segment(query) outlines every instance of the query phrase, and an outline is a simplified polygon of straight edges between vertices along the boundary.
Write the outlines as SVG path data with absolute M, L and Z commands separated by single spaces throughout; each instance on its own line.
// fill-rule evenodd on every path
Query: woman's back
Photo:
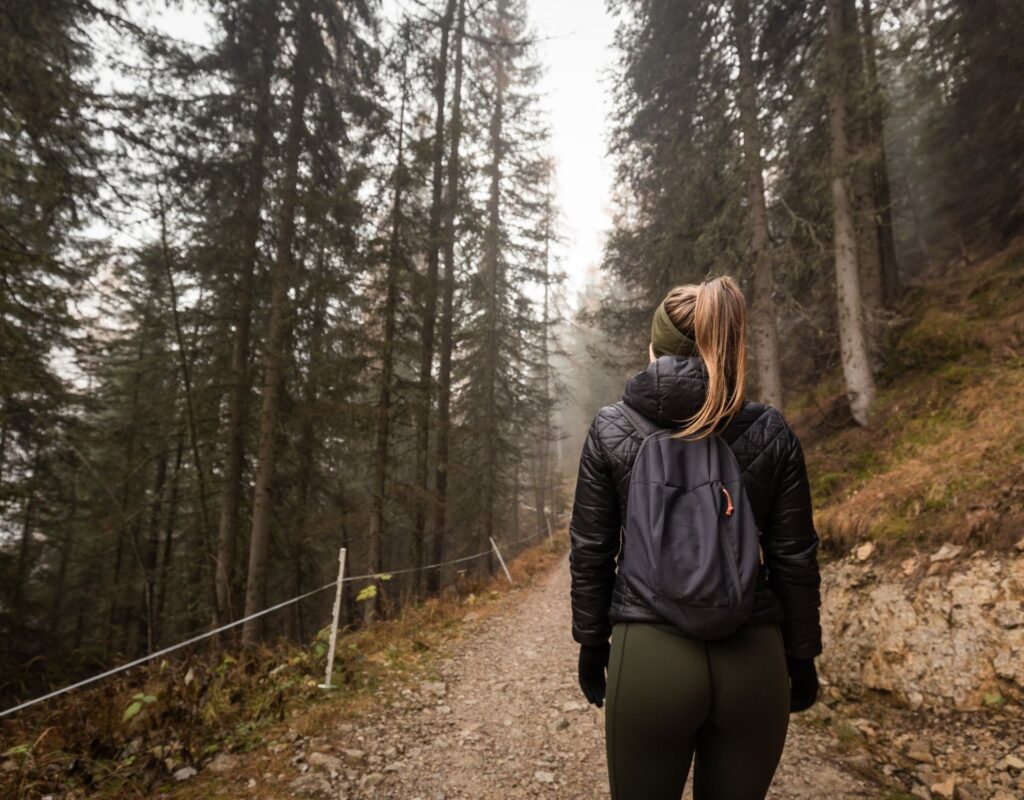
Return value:
M 819 653 L 817 537 L 811 515 L 810 494 L 799 441 L 775 407 L 747 401 L 719 432 L 736 456 L 754 515 L 760 529 L 765 562 L 750 623 L 773 621 L 781 623 L 788 655 L 809 659 Z M 574 637 L 580 644 L 606 640 L 612 623 L 620 621 L 658 621 L 627 584 L 616 577 L 608 605 L 608 577 L 590 570 L 590 557 L 604 559 L 612 547 L 617 556 L 631 470 L 642 437 L 619 408 L 611 404 L 601 409 L 593 421 L 583 452 L 571 530 L 572 546 Z M 662 356 L 628 382 L 623 399 L 632 408 L 660 427 L 674 427 L 694 414 L 704 400 L 707 374 L 699 357 Z

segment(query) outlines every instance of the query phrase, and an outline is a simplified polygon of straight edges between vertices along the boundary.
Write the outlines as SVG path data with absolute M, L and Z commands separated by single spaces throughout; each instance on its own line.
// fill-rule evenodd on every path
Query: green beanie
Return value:
M 653 316 L 651 330 L 651 342 L 655 356 L 660 357 L 664 355 L 694 356 L 698 353 L 694 340 L 682 333 L 672 321 L 666 309 L 664 301 L 658 305 Z

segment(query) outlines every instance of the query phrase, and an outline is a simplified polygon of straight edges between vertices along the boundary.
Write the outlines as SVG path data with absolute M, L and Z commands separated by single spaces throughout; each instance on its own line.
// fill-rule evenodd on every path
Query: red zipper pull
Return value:
M 731 517 L 734 511 L 734 508 L 731 496 L 724 486 L 722 486 L 721 489 L 726 498 L 727 504 L 726 508 L 724 513 L 726 518 Z

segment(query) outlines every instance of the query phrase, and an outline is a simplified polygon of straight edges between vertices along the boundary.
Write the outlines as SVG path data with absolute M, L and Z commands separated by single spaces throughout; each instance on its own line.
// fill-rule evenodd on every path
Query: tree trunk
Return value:
M 831 147 L 831 189 L 834 211 L 834 238 L 838 323 L 842 364 L 852 416 L 859 425 L 867 425 L 875 390 L 864 327 L 855 221 L 849 182 L 849 151 L 847 139 L 847 104 L 846 90 L 849 65 L 844 59 L 843 38 L 843 0 L 827 0 L 828 50 L 830 70 L 829 101 L 829 116 Z
M 404 149 L 404 128 L 408 86 L 405 60 L 403 59 L 402 90 L 398 130 L 396 165 L 394 175 L 394 187 L 383 315 L 384 325 L 381 358 L 381 374 L 378 395 L 376 423 L 373 502 L 370 530 L 368 562 L 370 572 L 377 573 L 382 571 L 382 542 L 386 514 L 392 382 L 394 367 L 394 340 L 395 336 L 399 269 L 403 266 L 404 258 L 401 242 L 402 220 L 402 197 L 405 180 Z M 381 599 L 375 594 L 363 602 L 364 621 L 367 625 L 377 617 Z M 383 589 L 380 581 L 375 585 L 378 593 Z
M 33 514 L 35 510 L 35 490 L 33 486 L 25 502 L 17 568 L 12 604 L 12 616 L 14 620 L 23 620 L 25 616 L 24 612 L 25 598 L 25 587 L 28 575 L 31 545 Z M 37 462 L 38 455 L 32 461 Z
M 184 451 L 185 430 L 183 426 L 178 433 L 175 454 L 175 459 L 167 510 L 158 578 L 158 588 L 156 606 L 156 629 L 153 636 L 157 644 L 162 643 L 164 628 L 164 617 L 167 588 L 173 551 L 173 541 L 177 523 L 180 485 L 180 477 Z
M 266 151 L 273 134 L 271 119 L 271 82 L 277 46 L 276 0 L 261 0 L 263 9 L 260 19 L 262 36 L 253 147 L 249 169 L 249 182 L 242 200 L 243 216 L 242 249 L 234 311 L 234 333 L 232 342 L 231 385 L 228 403 L 228 421 L 224 431 L 226 451 L 215 560 L 216 618 L 221 625 L 233 620 L 232 585 L 239 520 L 244 462 L 244 434 L 250 388 L 249 369 L 249 350 L 255 273 L 259 255 L 259 236 L 266 166 Z
M 194 393 L 187 347 L 178 307 L 178 301 L 167 233 L 166 209 L 161 195 L 159 201 L 159 210 L 161 230 L 161 251 L 168 283 L 168 289 L 180 367 L 185 395 L 185 407 L 193 465 L 196 475 L 200 522 L 197 533 L 197 545 L 195 555 L 203 558 L 193 558 L 193 578 L 190 582 L 198 606 L 200 578 L 199 565 L 211 557 L 210 524 L 208 512 L 206 477 L 199 447 L 199 438 L 195 408 Z M 214 574 L 210 594 L 211 603 L 217 608 L 216 579 Z
M 547 183 L 544 199 L 543 299 L 542 312 L 542 326 L 540 350 L 540 364 L 542 371 L 542 418 L 534 501 L 537 527 L 537 532 L 546 530 L 550 532 L 551 527 L 547 511 L 547 494 L 549 479 L 549 462 L 552 426 L 551 421 L 552 402 L 551 393 L 551 370 L 549 354 L 550 308 L 550 245 L 552 234 L 551 226 L 553 210 L 551 200 L 551 183 L 553 164 L 549 163 L 547 170 Z
M 134 542 L 136 521 L 128 522 L 130 502 L 133 493 L 131 475 L 134 467 L 139 396 L 142 377 L 142 363 L 145 357 L 144 341 L 141 336 L 136 357 L 136 368 L 132 375 L 132 386 L 124 453 L 123 473 L 120 496 L 117 500 L 118 528 L 114 567 L 110 589 L 110 598 L 104 642 L 105 654 L 109 656 L 113 652 L 115 626 L 120 623 L 123 615 L 120 599 L 124 564 L 124 553 L 126 542 Z M 152 296 L 151 294 L 144 309 L 141 330 L 149 330 L 150 303 Z
M 899 299 L 902 289 L 895 246 L 891 193 L 885 139 L 885 102 L 878 76 L 872 0 L 862 0 L 863 45 L 866 71 L 866 102 L 868 106 L 868 125 L 869 145 L 873 170 L 875 206 L 878 214 L 877 226 L 881 263 L 884 306 L 890 307 Z
M 52 588 L 54 593 L 51 608 L 49 627 L 52 634 L 56 636 L 61 636 L 60 626 L 62 615 L 67 572 L 71 557 L 75 527 L 77 522 L 78 506 L 78 476 L 77 465 L 72 473 L 70 490 L 71 502 L 67 520 L 68 526 L 64 533 L 60 548 L 58 573 L 55 584 Z
M 439 260 L 442 245 L 441 232 L 442 223 L 445 103 L 448 62 L 449 36 L 455 8 L 455 0 L 448 0 L 441 22 L 440 48 L 434 83 L 435 116 L 432 149 L 432 185 L 428 227 L 427 273 L 425 277 L 423 314 L 419 372 L 419 396 L 416 448 L 416 470 L 418 491 L 412 536 L 412 563 L 415 568 L 424 565 L 424 544 L 429 492 L 429 433 L 432 407 L 433 385 L 434 337 L 437 308 Z M 412 594 L 417 597 L 421 594 L 422 573 L 418 571 L 412 574 L 413 585 Z
M 484 353 L 485 391 L 483 414 L 485 434 L 484 515 L 482 534 L 478 543 L 481 550 L 486 548 L 488 542 L 495 532 L 495 525 L 499 440 L 496 394 L 498 350 L 498 316 L 501 308 L 500 297 L 502 279 L 500 275 L 501 187 L 503 152 L 504 95 L 507 80 L 503 42 L 505 38 L 505 16 L 507 12 L 507 0 L 498 0 L 496 42 L 492 44 L 494 76 L 494 102 L 489 127 L 490 160 L 486 169 L 489 180 L 484 247 L 486 337 Z M 493 558 L 488 550 L 487 567 L 489 573 L 493 573 Z
M 866 96 L 864 90 L 866 83 L 857 16 L 856 0 L 843 0 L 840 44 L 844 69 L 841 78 L 846 99 L 846 108 L 850 185 L 854 216 L 862 301 L 868 349 L 875 369 L 879 366 L 881 339 L 881 320 L 884 303 L 881 262 L 878 233 L 878 216 L 875 204 L 873 171 L 868 126 Z
M 752 38 L 748 0 L 733 0 L 734 31 L 739 63 L 739 108 L 743 137 L 744 164 L 746 175 L 751 253 L 754 271 L 751 329 L 757 368 L 758 388 L 761 400 L 782 410 L 783 394 L 778 347 L 778 337 L 773 293 L 774 289 L 772 255 L 763 174 L 761 133 L 759 129 L 757 87 L 752 54 Z
M 139 654 L 155 651 L 154 642 L 156 603 L 156 573 L 164 490 L 166 480 L 169 454 L 165 445 L 158 455 L 153 488 L 153 497 L 150 510 L 149 529 L 141 555 L 143 579 L 141 604 L 143 609 L 138 619 L 138 635 L 136 648 Z
M 313 493 L 313 477 L 318 451 L 314 418 L 319 400 L 319 379 L 322 360 L 323 338 L 327 313 L 327 294 L 317 280 L 311 283 L 312 300 L 309 345 L 309 363 L 302 401 L 302 421 L 298 447 L 299 474 L 297 483 L 298 511 L 295 521 L 292 548 L 293 589 L 296 596 L 303 592 L 305 581 L 303 561 L 308 533 L 307 529 Z M 302 602 L 291 605 L 292 637 L 298 641 L 305 641 L 305 621 Z M 316 257 L 316 278 L 323 274 L 325 259 L 322 247 Z
M 298 165 L 305 132 L 304 116 L 309 79 L 306 57 L 308 42 L 306 28 L 310 23 L 307 10 L 300 5 L 298 12 L 296 52 L 293 68 L 292 96 L 285 150 L 277 247 L 272 275 L 270 321 L 264 360 L 262 403 L 259 428 L 258 461 L 255 479 L 253 510 L 244 615 L 248 617 L 265 607 L 272 499 L 271 494 L 275 472 L 277 419 L 283 373 L 284 345 L 287 328 L 288 293 L 293 269 L 292 249 L 295 232 L 295 220 L 298 197 Z M 261 628 L 261 618 L 247 620 L 243 625 L 242 644 L 251 645 L 257 641 Z
M 454 77 L 451 122 L 451 139 L 447 166 L 443 242 L 444 270 L 442 281 L 442 306 L 440 324 L 438 392 L 438 426 L 436 438 L 435 487 L 436 499 L 432 546 L 433 563 L 440 563 L 443 559 L 447 520 L 447 494 L 451 425 L 450 416 L 453 343 L 455 274 L 455 217 L 458 204 L 461 175 L 460 149 L 462 130 L 461 100 L 463 69 L 463 41 L 465 25 L 465 0 L 459 0 L 454 42 Z M 444 571 L 439 567 L 428 572 L 428 591 L 435 593 L 440 591 Z

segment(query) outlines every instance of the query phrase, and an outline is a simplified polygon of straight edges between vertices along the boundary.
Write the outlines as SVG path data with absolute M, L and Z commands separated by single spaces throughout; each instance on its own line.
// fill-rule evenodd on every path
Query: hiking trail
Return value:
M 394 688 L 383 687 L 371 708 L 355 720 L 325 723 L 316 735 L 303 736 L 292 730 L 286 747 L 290 755 L 283 772 L 263 771 L 261 780 L 239 776 L 240 797 L 400 798 L 404 800 L 504 800 L 533 797 L 608 798 L 603 732 L 604 712 L 586 704 L 576 684 L 577 647 L 571 639 L 568 560 L 564 555 L 530 586 L 510 591 L 485 618 L 470 611 L 460 635 L 447 642 L 433 679 Z M 842 755 L 847 749 L 825 728 L 795 715 L 792 719 L 785 753 L 769 798 L 854 798 L 879 796 L 879 787 L 865 778 L 863 754 Z M 256 753 L 241 758 L 270 758 Z

